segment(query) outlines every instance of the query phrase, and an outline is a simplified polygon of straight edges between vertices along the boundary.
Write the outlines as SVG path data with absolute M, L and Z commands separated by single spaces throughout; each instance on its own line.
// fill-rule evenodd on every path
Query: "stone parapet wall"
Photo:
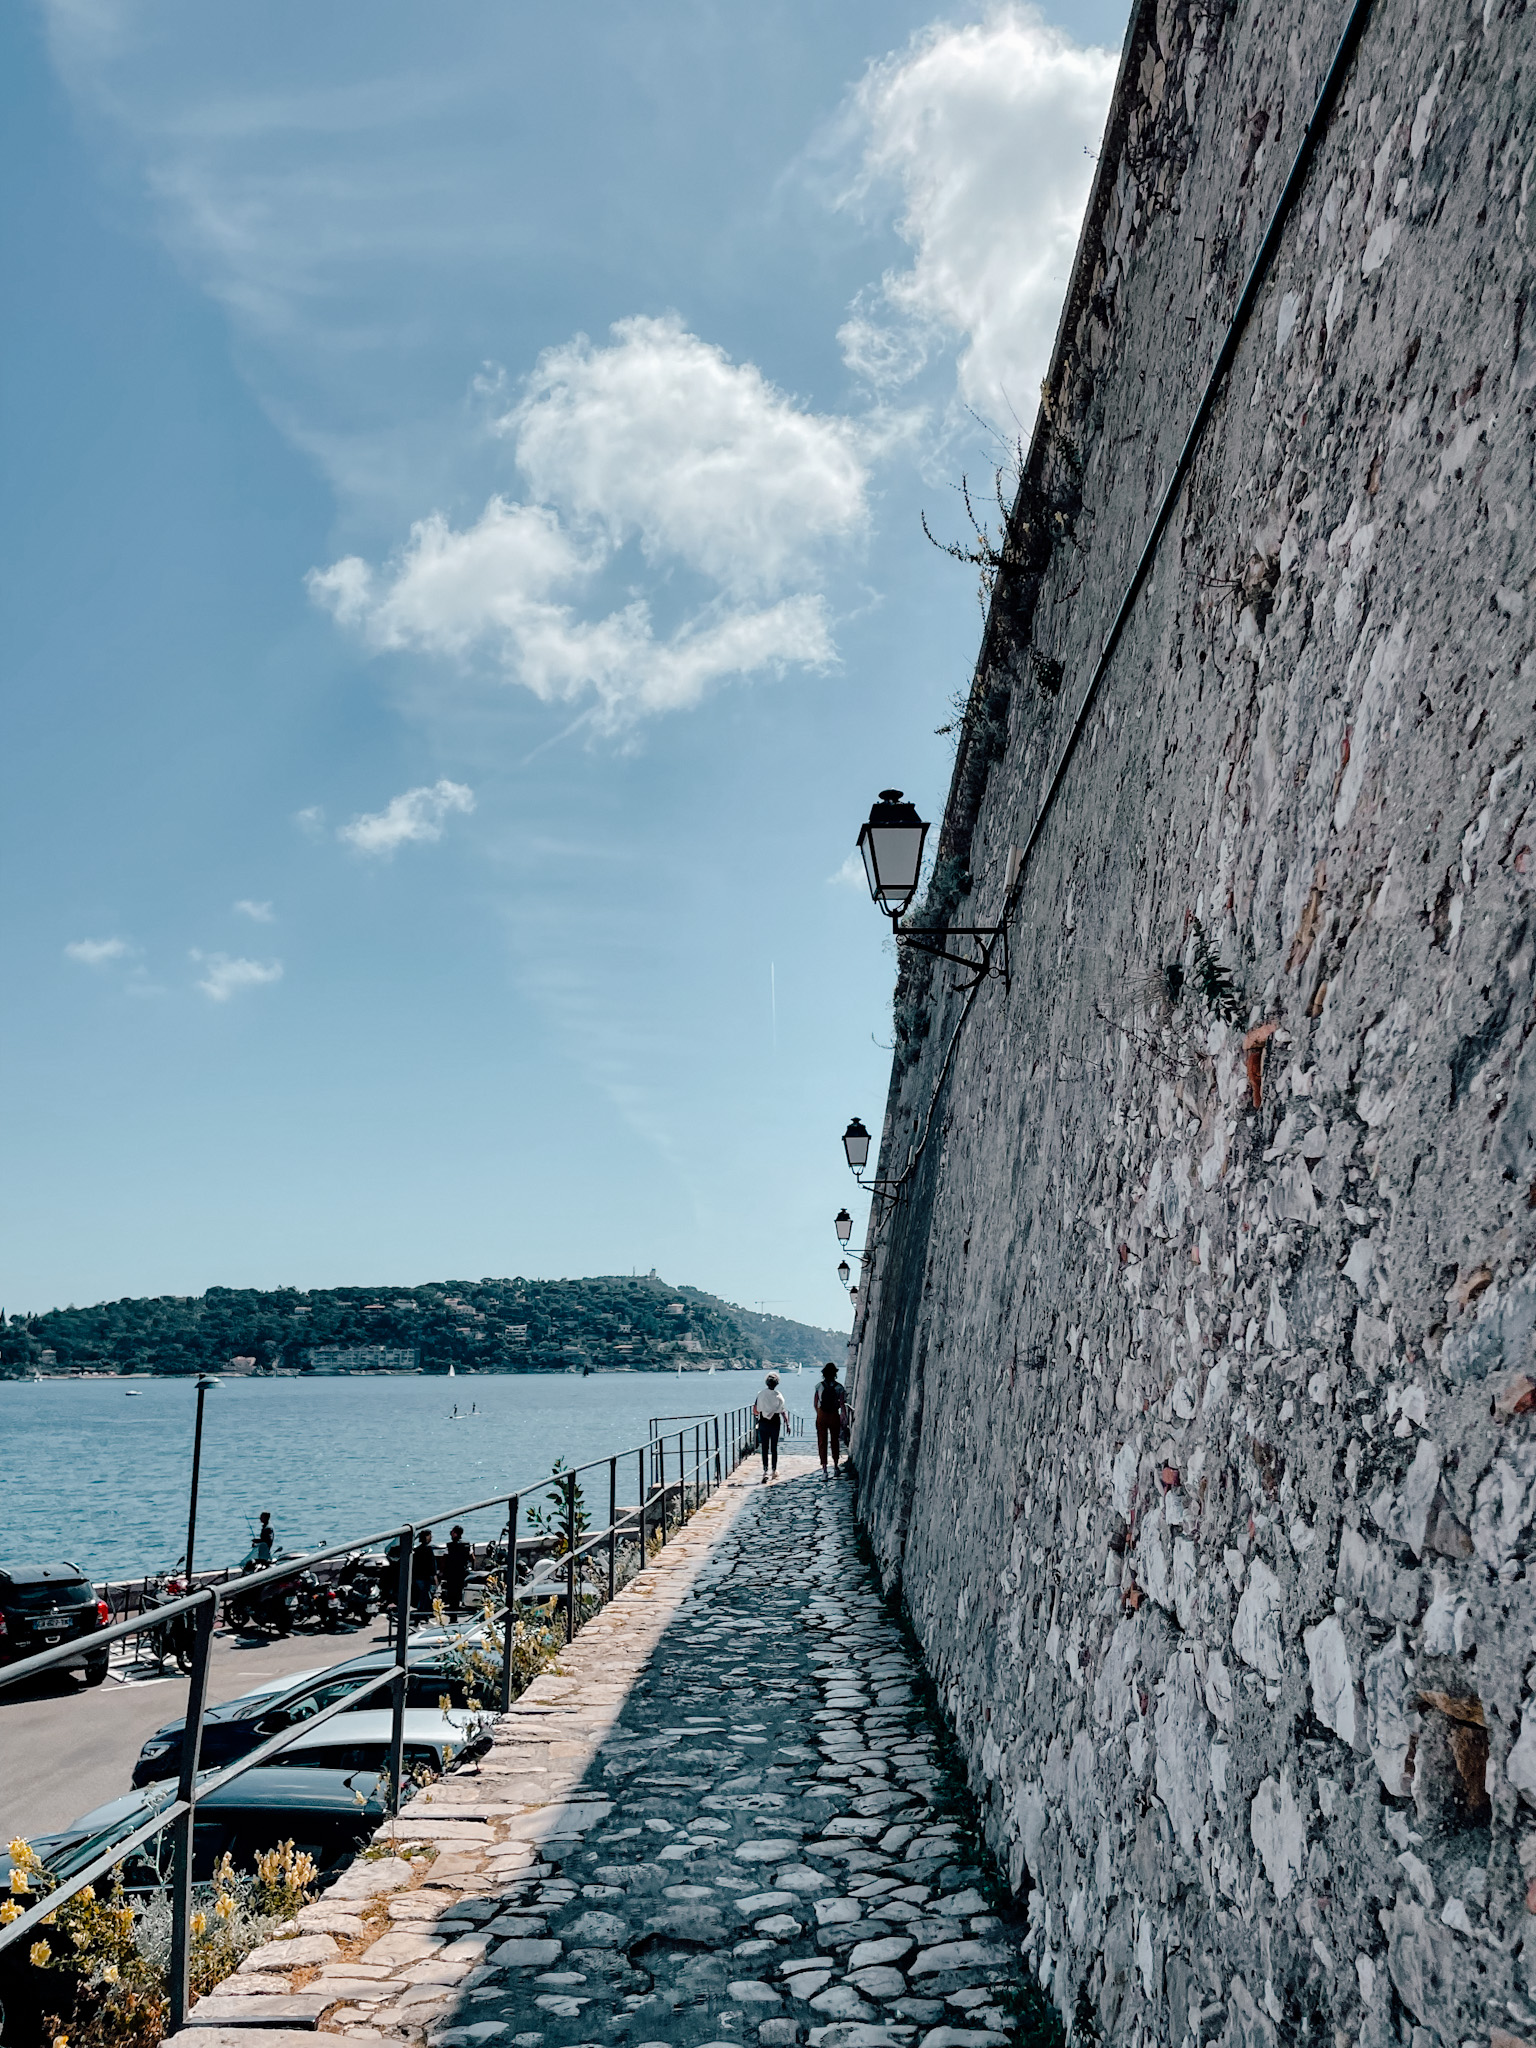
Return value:
M 900 1584 L 1015 1884 L 1030 1893 L 1032 1963 L 1071 2026 L 1113 2041 L 1484 2041 L 1491 2025 L 1536 2043 L 1536 1703 L 1536 1609 L 1525 1567 L 1536 1503 L 1536 1078 L 1531 1047 L 1536 866 L 1536 321 L 1527 313 L 1536 179 L 1536 57 L 1520 0 L 1440 7 L 1379 0 L 1011 918 L 1011 984 L 955 993 L 952 970 L 906 955 L 880 1175 L 907 1178 L 875 1226 L 853 1362 L 862 1509 L 887 1579 Z M 1137 8 L 1094 197 L 962 738 L 929 917 L 978 924 L 996 917 L 1286 175 L 1345 17 L 1313 0 L 1206 10 L 1167 2 Z

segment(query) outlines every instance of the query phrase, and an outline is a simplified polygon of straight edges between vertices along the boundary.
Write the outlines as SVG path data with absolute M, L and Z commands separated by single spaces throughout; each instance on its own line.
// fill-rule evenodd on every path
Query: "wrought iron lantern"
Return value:
M 867 1167 L 871 1140 L 870 1134 L 859 1118 L 854 1116 L 844 1133 L 842 1140 L 849 1167 L 857 1175 Z
M 917 890 L 928 825 L 899 789 L 882 790 L 857 838 L 873 900 L 894 919 L 901 917 Z
M 873 902 L 890 918 L 896 943 L 967 968 L 972 979 L 956 986 L 970 990 L 999 963 L 1006 984 L 1010 972 L 1006 926 L 976 927 L 947 924 L 931 933 L 902 926 L 901 920 L 917 891 L 928 825 L 899 789 L 882 790 L 857 838 Z M 946 938 L 972 940 L 977 951 L 953 951 L 943 942 Z
M 837 1271 L 840 1281 L 847 1289 L 851 1276 L 851 1268 L 845 1258 L 838 1266 Z
M 845 1248 L 850 1240 L 852 1229 L 852 1219 L 850 1213 L 844 1208 L 839 1211 L 834 1221 L 834 1228 L 839 1241 Z

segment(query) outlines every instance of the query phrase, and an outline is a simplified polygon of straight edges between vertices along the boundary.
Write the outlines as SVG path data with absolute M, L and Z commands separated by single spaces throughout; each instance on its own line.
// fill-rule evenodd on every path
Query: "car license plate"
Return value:
M 58 1630 L 70 1625 L 74 1619 L 73 1615 L 67 1611 L 49 1613 L 38 1617 L 34 1623 L 35 1628 L 44 1630 Z

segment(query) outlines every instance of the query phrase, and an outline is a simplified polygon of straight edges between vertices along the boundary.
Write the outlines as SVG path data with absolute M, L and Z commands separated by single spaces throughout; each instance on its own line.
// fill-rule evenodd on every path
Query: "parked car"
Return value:
M 284 1728 L 300 1724 L 355 1689 L 358 1684 L 393 1668 L 392 1653 L 383 1648 L 296 1681 L 277 1691 L 248 1694 L 206 1710 L 200 1762 L 211 1768 L 234 1760 Z M 445 1695 L 453 1708 L 466 1706 L 469 1689 L 459 1671 L 452 1643 L 438 1642 L 410 1651 L 406 1697 L 407 1708 L 437 1709 Z M 184 1722 L 180 1717 L 163 1725 L 142 1747 L 131 1781 L 137 1788 L 179 1774 Z M 359 1701 L 361 1711 L 375 1711 L 390 1700 L 386 1690 Z
M 0 1663 L 13 1662 L 65 1644 L 80 1643 L 80 1649 L 60 1668 L 83 1669 L 87 1686 L 99 1685 L 107 1675 L 109 1652 L 105 1647 L 92 1650 L 86 1640 L 109 1624 L 110 1610 L 75 1563 L 0 1568 Z
M 348 1713 L 311 1731 L 301 1731 L 293 1746 L 280 1752 L 274 1766 L 382 1773 L 388 1769 L 393 1733 L 393 1715 L 388 1709 Z M 438 1777 L 454 1765 L 475 1759 L 489 1746 L 489 1717 L 475 1713 L 408 1708 L 404 1718 L 404 1768 L 407 1779 L 423 1773 Z
M 289 1840 L 315 1860 L 322 1886 L 339 1874 L 386 1813 L 376 1772 L 260 1767 L 212 1793 L 198 1809 L 194 1830 L 194 1882 L 207 1884 L 219 1859 L 228 1853 L 237 1871 L 250 1871 L 258 1855 Z M 67 1881 L 172 1800 L 173 1786 L 132 1793 L 86 1814 L 65 1829 L 33 1841 L 31 1846 L 51 1875 Z M 43 2014 L 58 2010 L 63 1985 L 59 1976 L 36 1969 L 28 1959 L 29 1940 L 0 1949 L 0 2042 L 27 2048 L 41 2039 Z M 141 1898 L 164 1889 L 170 1878 L 171 1849 L 168 1831 L 132 1852 L 120 1868 L 124 1891 Z M 8 1894 L 13 1859 L 0 1847 L 0 1893 Z

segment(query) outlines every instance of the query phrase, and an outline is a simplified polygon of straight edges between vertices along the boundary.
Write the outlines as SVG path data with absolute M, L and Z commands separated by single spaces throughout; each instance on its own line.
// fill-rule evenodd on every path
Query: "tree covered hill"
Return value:
M 713 1365 L 810 1364 L 843 1356 L 847 1336 L 737 1307 L 696 1289 L 672 1286 L 652 1274 L 549 1281 L 518 1278 L 434 1283 L 414 1288 L 254 1289 L 210 1288 L 203 1296 L 161 1296 L 0 1318 L 0 1375 L 80 1368 L 171 1373 L 229 1370 L 284 1371 L 387 1369 L 399 1360 L 311 1357 L 314 1352 L 413 1351 L 421 1369 L 471 1371 L 706 1368 Z

